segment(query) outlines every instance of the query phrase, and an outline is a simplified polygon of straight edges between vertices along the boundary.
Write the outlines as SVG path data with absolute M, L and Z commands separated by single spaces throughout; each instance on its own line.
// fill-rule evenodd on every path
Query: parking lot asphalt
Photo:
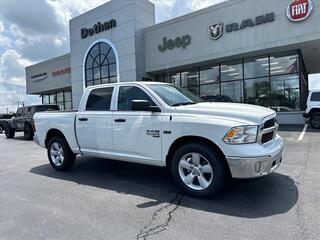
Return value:
M 46 154 L 46 150 L 39 147 L 31 141 L 25 141 L 20 133 L 13 139 L 5 139 L 4 134 L 0 135 L 0 240 L 23 239 L 69 239 L 173 239 L 177 240 L 206 239 L 282 239 L 320 239 L 320 132 L 308 128 L 302 140 L 298 140 L 304 126 L 281 126 L 279 134 L 286 140 L 282 164 L 276 172 L 264 178 L 256 180 L 233 180 L 222 194 L 216 198 L 204 199 L 193 198 L 178 192 L 168 171 L 164 168 L 154 167 L 94 158 L 78 157 L 74 168 L 68 172 L 57 172 L 49 165 Z

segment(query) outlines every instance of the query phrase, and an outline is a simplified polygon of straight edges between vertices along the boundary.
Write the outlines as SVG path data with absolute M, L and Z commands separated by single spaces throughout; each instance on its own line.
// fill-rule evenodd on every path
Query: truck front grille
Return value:
M 258 139 L 261 144 L 267 143 L 268 142 L 275 138 L 278 127 L 278 125 L 276 119 L 277 118 L 273 118 L 269 119 L 262 124 L 259 131 L 259 139 Z
M 266 121 L 263 126 L 264 129 L 272 127 L 276 124 L 276 119 L 274 118 L 271 119 Z
M 272 140 L 274 135 L 274 132 L 271 132 L 263 134 L 261 140 L 262 144 L 263 144 Z

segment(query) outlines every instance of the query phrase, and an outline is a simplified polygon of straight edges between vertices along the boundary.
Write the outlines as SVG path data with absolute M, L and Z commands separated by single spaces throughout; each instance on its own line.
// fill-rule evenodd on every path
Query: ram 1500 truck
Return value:
M 277 133 L 278 126 L 275 112 L 270 109 L 253 105 L 233 103 L 208 103 L 182 88 L 167 83 L 139 82 L 132 83 L 118 83 L 87 87 L 83 95 L 77 112 L 51 112 L 36 113 L 34 117 L 35 127 L 35 142 L 47 149 L 48 160 L 54 169 L 61 171 L 69 169 L 74 163 L 77 155 L 83 155 L 160 166 L 166 166 L 170 167 L 175 182 L 189 194 L 197 196 L 204 196 L 216 194 L 224 185 L 228 177 L 239 178 L 255 178 L 271 174 L 280 164 L 282 159 L 283 141 Z

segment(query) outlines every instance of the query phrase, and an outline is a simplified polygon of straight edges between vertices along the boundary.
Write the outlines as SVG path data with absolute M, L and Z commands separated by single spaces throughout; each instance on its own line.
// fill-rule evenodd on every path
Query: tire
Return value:
M 320 112 L 314 112 L 310 117 L 309 121 L 312 128 L 316 129 L 320 129 Z
M 203 144 L 193 143 L 191 144 L 186 144 L 178 149 L 173 156 L 171 163 L 171 170 L 175 183 L 187 193 L 187 194 L 198 197 L 206 197 L 216 195 L 218 194 L 225 184 L 227 179 L 227 168 L 223 158 L 219 153 L 210 146 L 205 145 Z M 190 182 L 189 186 L 186 182 Z
M 51 165 L 55 170 L 60 171 L 65 171 L 70 169 L 74 164 L 76 159 L 76 155 L 72 152 L 67 142 L 64 137 L 60 136 L 58 136 L 50 139 L 47 147 L 47 153 L 49 161 Z
M 8 125 L 5 129 L 5 132 L 6 138 L 10 139 L 14 138 L 15 134 L 15 130 L 13 129 L 9 126 Z
M 0 134 L 2 134 L 4 130 L 4 128 L 1 124 L 0 126 Z
M 33 140 L 34 133 L 32 128 L 30 124 L 26 123 L 24 127 L 24 138 L 27 140 Z

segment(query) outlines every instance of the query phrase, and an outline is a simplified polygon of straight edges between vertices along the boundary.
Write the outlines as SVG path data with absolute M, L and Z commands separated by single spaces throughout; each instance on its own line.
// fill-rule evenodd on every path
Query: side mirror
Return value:
M 146 100 L 132 100 L 131 103 L 131 110 L 136 111 L 148 111 L 157 112 L 161 112 L 160 108 L 156 106 L 150 106 L 150 102 Z

